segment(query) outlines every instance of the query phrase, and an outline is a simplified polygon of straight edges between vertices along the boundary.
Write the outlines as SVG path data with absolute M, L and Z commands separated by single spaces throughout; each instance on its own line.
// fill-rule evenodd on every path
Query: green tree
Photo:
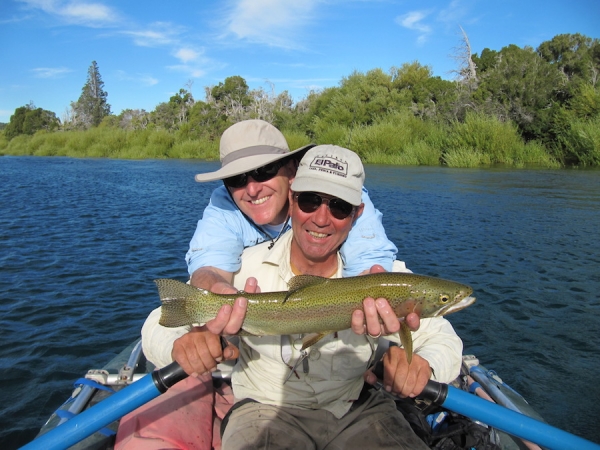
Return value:
M 386 114 L 396 109 L 402 103 L 402 99 L 397 90 L 394 89 L 391 76 L 385 73 L 380 68 L 369 70 L 366 74 L 356 71 L 349 76 L 342 79 L 339 88 L 333 88 L 323 91 L 320 98 L 316 100 L 313 106 L 317 116 L 313 125 L 313 131 L 317 131 L 315 127 L 323 129 L 333 124 L 350 127 L 364 125 L 369 125 Z
M 414 115 L 424 118 L 433 118 L 437 117 L 448 121 L 456 118 L 457 114 L 454 110 L 457 96 L 457 86 L 454 82 L 443 80 L 439 77 L 433 77 L 431 68 L 415 61 L 411 63 L 405 63 L 399 68 L 395 67 L 391 69 L 393 87 L 398 90 L 402 99 L 402 105 L 410 108 Z
M 249 88 L 244 78 L 240 76 L 233 76 L 225 79 L 224 82 L 210 88 L 206 88 L 206 102 L 216 109 L 219 115 L 222 115 L 224 120 L 228 120 L 232 123 L 249 118 L 248 113 L 248 109 L 252 102 L 252 98 L 249 91 Z
M 128 130 L 144 129 L 148 126 L 150 119 L 150 114 L 144 110 L 134 109 L 136 110 L 129 109 L 125 109 L 119 114 L 118 119 L 119 127 L 123 129 Z
M 488 58 L 485 65 L 487 69 L 479 74 L 480 83 L 478 88 L 473 95 L 477 110 L 495 116 L 503 121 L 512 120 L 517 124 L 523 137 L 529 140 L 543 137 L 550 125 L 551 110 L 556 100 L 556 93 L 564 87 L 565 80 L 555 68 L 530 47 L 521 48 L 511 44 L 497 53 L 493 65 Z
M 60 121 L 53 112 L 45 110 L 41 108 L 35 108 L 35 104 L 31 103 L 27 105 L 16 109 L 4 131 L 6 138 L 11 139 L 16 136 L 22 134 L 32 135 L 36 132 L 40 130 L 55 131 L 60 125 Z
M 563 105 L 572 102 L 574 98 L 580 95 L 584 85 L 589 85 L 593 89 L 599 80 L 600 70 L 600 40 L 589 38 L 577 33 L 578 34 L 563 34 L 555 36 L 552 40 L 542 43 L 537 50 L 542 58 L 556 68 L 566 81 L 563 85 L 563 89 L 558 92 L 558 99 Z
M 580 79 L 589 83 L 592 79 L 594 70 L 598 72 L 600 60 L 597 59 L 600 54 L 600 41 L 597 39 L 592 39 L 578 33 L 576 34 L 563 34 L 555 36 L 554 38 L 541 44 L 538 48 L 538 52 L 543 59 L 554 65 L 570 80 L 575 80 Z
M 210 90 L 210 94 L 215 102 L 228 103 L 233 102 L 237 103 L 243 107 L 247 106 L 251 103 L 251 98 L 249 94 L 249 88 L 244 78 L 240 76 L 233 76 L 225 79 L 225 81 L 215 86 Z
M 78 127 L 88 128 L 99 125 L 104 117 L 111 114 L 110 106 L 107 102 L 107 93 L 104 89 L 104 85 L 96 61 L 92 61 L 88 71 L 87 81 L 83 87 L 82 92 L 77 102 L 71 104 L 74 114 L 73 120 Z

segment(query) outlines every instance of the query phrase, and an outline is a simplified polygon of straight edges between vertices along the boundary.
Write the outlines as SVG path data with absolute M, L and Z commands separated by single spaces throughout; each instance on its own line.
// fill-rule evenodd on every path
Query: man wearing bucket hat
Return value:
M 288 229 L 289 187 L 294 178 L 298 161 L 312 144 L 290 152 L 286 139 L 276 127 L 262 120 L 246 120 L 233 125 L 223 132 L 220 142 L 221 168 L 213 172 L 197 174 L 195 178 L 198 182 L 222 180 L 224 185 L 215 189 L 192 238 L 186 257 L 191 284 L 218 293 L 232 293 L 236 291 L 231 285 L 233 274 L 240 268 L 240 256 L 244 248 L 250 247 L 264 241 L 273 241 Z M 350 276 L 374 270 L 390 270 L 397 251 L 395 245 L 388 240 L 381 222 L 381 213 L 375 209 L 363 187 L 362 194 L 364 210 L 341 249 L 341 256 L 344 263 L 344 276 Z M 397 322 L 387 320 L 388 329 L 380 328 L 378 314 L 385 318 L 391 317 L 391 309 L 385 300 L 367 299 L 365 303 L 366 318 L 361 311 L 357 311 L 352 325 L 356 332 L 369 332 L 373 335 L 398 331 Z M 236 302 L 233 312 L 233 324 L 225 325 L 230 319 L 230 307 L 226 306 L 215 322 L 209 322 L 208 329 L 216 333 L 238 329 L 243 318 L 242 309 Z M 412 315 L 406 319 L 409 327 L 415 331 L 418 327 L 418 316 Z
M 295 173 L 297 162 L 312 144 L 290 152 L 286 139 L 279 130 L 267 122 L 260 120 L 246 120 L 233 125 L 224 132 L 220 141 L 221 168 L 213 172 L 197 174 L 195 178 L 198 182 L 222 180 L 224 185 L 215 190 L 192 239 L 186 257 L 192 284 L 215 291 L 224 286 L 213 286 L 216 279 L 229 284 L 233 273 L 239 269 L 241 252 L 245 248 L 267 240 L 273 240 L 290 226 L 286 222 L 288 210 L 287 192 Z M 353 276 L 370 269 L 372 265 L 379 264 L 389 271 L 397 251 L 395 245 L 388 240 L 381 222 L 381 214 L 374 207 L 365 190 L 363 190 L 364 214 L 350 234 L 347 245 L 342 249 L 345 276 Z
M 224 421 L 223 448 L 231 449 L 254 448 L 335 448 L 362 449 L 366 448 L 421 449 L 428 448 L 414 433 L 391 399 L 378 391 L 363 389 L 363 371 L 374 358 L 379 341 L 378 337 L 359 334 L 350 329 L 328 335 L 302 352 L 297 345 L 303 335 L 282 336 L 240 337 L 240 355 L 231 377 L 236 403 Z M 249 277 L 256 277 L 263 292 L 284 290 L 294 275 L 312 275 L 334 278 L 342 277 L 342 261 L 339 249 L 365 208 L 361 200 L 364 171 L 360 158 L 352 151 L 336 146 L 323 145 L 308 150 L 300 164 L 290 192 L 292 230 L 282 235 L 272 246 L 267 242 L 244 250 L 240 269 L 233 277 L 233 283 L 239 290 Z M 461 363 L 462 343 L 446 319 L 439 317 L 422 321 L 420 329 L 413 334 L 415 353 L 411 364 L 407 364 L 403 349 L 392 347 L 386 351 L 385 369 L 390 375 L 390 391 L 406 396 L 418 395 L 434 371 L 437 380 L 449 382 L 458 375 Z M 149 351 L 149 359 L 153 361 L 153 354 L 160 354 L 159 347 L 169 350 L 193 333 L 189 333 L 178 339 L 177 329 L 158 326 L 159 308 L 148 317 L 142 333 L 144 349 Z M 212 358 L 210 349 L 193 344 L 184 353 L 172 354 L 186 371 L 202 373 L 210 367 L 201 361 Z M 394 271 L 407 271 L 403 263 L 394 261 Z M 387 337 L 398 343 L 398 334 Z M 169 363 L 170 359 L 158 363 Z

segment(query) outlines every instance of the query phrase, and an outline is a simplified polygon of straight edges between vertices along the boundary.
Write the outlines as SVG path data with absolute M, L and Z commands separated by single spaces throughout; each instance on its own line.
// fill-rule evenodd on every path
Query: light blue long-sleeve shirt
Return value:
M 243 215 L 230 196 L 223 185 L 213 191 L 210 201 L 197 225 L 196 230 L 190 242 L 190 247 L 185 257 L 190 275 L 201 267 L 210 266 L 234 273 L 239 270 L 241 263 L 241 256 L 243 249 L 277 237 L 268 234 L 268 231 L 252 223 Z M 393 262 L 396 258 L 397 248 L 386 236 L 382 223 L 382 215 L 374 206 L 368 196 L 367 190 L 363 188 L 362 201 L 364 205 L 363 213 L 353 226 L 346 241 L 341 248 L 341 255 L 344 266 L 343 276 L 355 276 L 377 264 L 382 265 L 387 271 L 391 271 Z

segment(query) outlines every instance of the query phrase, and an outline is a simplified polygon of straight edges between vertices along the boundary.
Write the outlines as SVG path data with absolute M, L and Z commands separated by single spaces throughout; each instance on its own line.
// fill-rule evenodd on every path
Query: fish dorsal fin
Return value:
M 288 283 L 288 287 L 290 291 L 294 291 L 301 288 L 309 286 L 318 285 L 326 281 L 328 279 L 323 277 L 311 275 L 297 275 L 290 279 Z

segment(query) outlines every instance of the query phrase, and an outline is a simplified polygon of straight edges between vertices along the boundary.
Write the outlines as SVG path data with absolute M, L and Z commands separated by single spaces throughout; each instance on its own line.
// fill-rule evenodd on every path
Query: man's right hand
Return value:
M 187 374 L 193 376 L 197 376 L 206 374 L 216 369 L 218 363 L 225 359 L 236 359 L 239 353 L 237 348 L 230 344 L 223 351 L 221 344 L 221 336 L 210 332 L 205 325 L 201 327 L 194 327 L 191 331 L 179 338 L 173 343 L 173 347 L 171 355 L 174 361 L 177 361 Z
M 234 335 L 238 333 L 242 326 L 246 313 L 247 301 L 244 297 L 240 297 L 235 300 L 233 307 L 227 304 L 222 306 L 216 317 L 201 327 L 195 327 L 189 332 L 175 341 L 173 345 L 172 356 L 173 360 L 177 361 L 188 375 L 202 375 L 216 369 L 218 363 L 224 360 L 235 360 L 239 355 L 239 351 L 236 346 L 228 342 L 227 348 L 222 349 L 221 340 L 221 335 Z M 260 292 L 255 278 L 248 278 L 244 290 L 249 293 Z

